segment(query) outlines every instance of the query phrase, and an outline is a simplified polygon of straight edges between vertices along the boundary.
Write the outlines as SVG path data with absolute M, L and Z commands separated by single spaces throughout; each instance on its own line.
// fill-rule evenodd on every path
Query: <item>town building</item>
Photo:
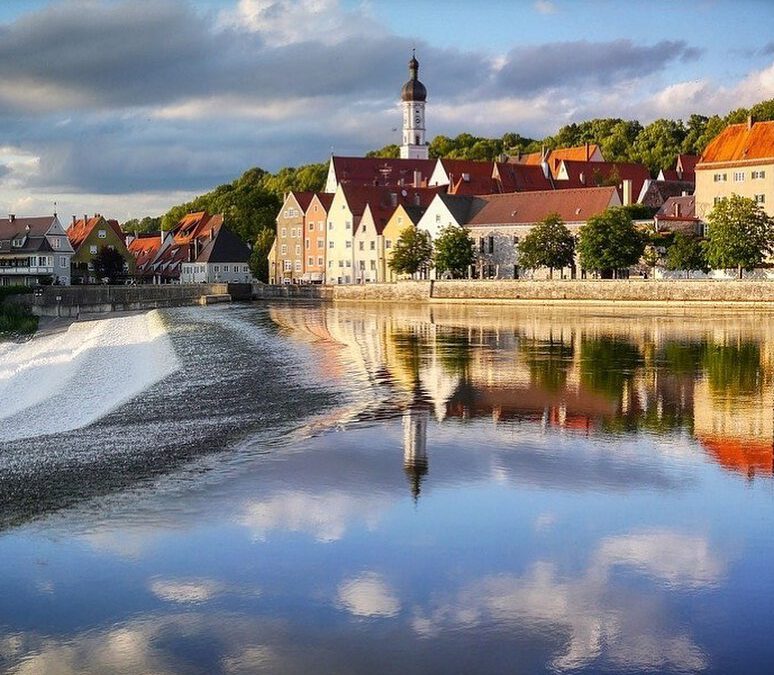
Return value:
M 556 176 L 562 161 L 599 162 L 604 162 L 605 160 L 600 147 L 593 143 L 587 143 L 583 145 L 567 148 L 559 148 L 555 149 L 545 148 L 539 152 L 520 154 L 507 157 L 507 163 L 545 167 L 552 176 Z
M 329 163 L 324 192 L 332 194 L 336 192 L 337 187 L 341 184 L 366 187 L 393 187 L 414 186 L 421 187 L 433 173 L 437 164 L 437 160 L 427 159 L 401 159 L 389 158 L 332 156 Z
M 71 225 L 67 228 L 67 236 L 74 250 L 74 254 L 71 260 L 71 275 L 73 283 L 97 283 L 101 281 L 94 276 L 93 260 L 103 248 L 112 249 L 119 253 L 124 260 L 124 270 L 126 275 L 133 275 L 135 271 L 135 257 L 127 248 L 124 234 L 118 222 L 112 219 L 108 220 L 99 214 L 95 214 L 91 217 L 86 215 L 80 220 L 73 216 Z
M 695 197 L 687 195 L 668 198 L 656 214 L 654 218 L 655 230 L 659 232 L 680 232 L 686 234 L 703 235 L 703 227 L 695 212 Z
M 426 87 L 418 80 L 419 64 L 413 52 L 409 65 L 409 79 L 404 85 L 401 91 L 401 97 L 403 113 L 403 120 L 402 143 L 400 147 L 400 158 L 405 159 L 412 159 L 427 160 L 429 156 L 429 150 L 425 138 L 426 129 L 425 124 L 425 109 L 427 94 Z
M 555 174 L 554 186 L 558 189 L 580 189 L 590 187 L 613 186 L 617 188 L 622 205 L 633 205 L 641 194 L 645 183 L 651 179 L 650 170 L 644 164 L 624 162 L 580 161 L 562 159 Z
M 325 192 L 313 196 L 305 212 L 304 229 L 304 271 L 301 280 L 306 283 L 325 283 L 326 234 L 328 213 L 334 196 Z
M 477 276 L 484 278 L 521 278 L 525 271 L 519 266 L 518 253 L 518 244 L 532 229 L 535 225 L 551 214 L 558 214 L 572 233 L 576 234 L 589 218 L 600 214 L 610 207 L 622 205 L 615 186 L 539 192 L 530 192 L 483 196 L 478 197 L 475 213 L 469 217 L 466 226 L 470 229 L 477 253 L 476 268 Z M 577 264 L 567 272 L 573 278 L 579 275 L 580 271 Z M 557 269 L 560 276 L 565 272 Z
M 275 237 L 267 257 L 268 259 L 268 280 L 269 284 L 276 284 L 280 283 L 279 268 L 277 261 L 276 250 L 276 237 Z
M 477 197 L 468 195 L 452 195 L 438 192 L 430 203 L 417 224 L 418 228 L 427 231 L 433 241 L 437 239 L 441 231 L 446 227 L 452 226 L 461 227 L 466 225 L 470 218 L 485 202 Z
M 281 283 L 302 283 L 304 275 L 304 254 L 305 214 L 314 196 L 314 192 L 306 191 L 291 191 L 285 195 L 282 207 L 276 219 L 276 230 L 278 277 Z
M 159 231 L 157 232 L 143 233 L 132 235 L 127 235 L 127 248 L 135 260 L 135 279 L 140 283 L 154 283 L 155 268 L 154 263 L 162 252 L 174 242 L 171 230 L 167 232 Z
M 703 220 L 708 216 L 715 204 L 733 194 L 755 200 L 769 216 L 774 216 L 774 121 L 753 122 L 751 118 L 746 123 L 730 125 L 709 143 L 695 167 L 696 181 L 696 215 Z
M 392 257 L 393 247 L 405 229 L 410 228 L 416 228 L 426 210 L 426 206 L 407 205 L 399 204 L 387 221 L 382 233 L 381 239 L 383 243 L 384 254 L 380 262 L 378 270 L 378 280 L 382 282 L 395 282 L 401 277 L 390 268 L 390 262 Z
M 211 231 L 209 240 L 203 243 L 201 251 L 194 260 L 183 262 L 180 275 L 180 283 L 250 283 L 254 280 L 249 268 L 250 249 L 240 238 L 223 225 L 216 230 Z
M 52 216 L 32 217 L 19 217 L 12 214 L 5 218 L 0 218 L 0 285 L 29 285 L 50 284 L 69 285 L 71 281 L 71 261 L 74 251 L 56 214 Z
M 676 159 L 674 168 L 666 169 L 662 169 L 658 176 L 658 180 L 663 181 L 683 181 L 691 183 L 695 183 L 695 167 L 701 157 L 688 154 L 678 154 Z

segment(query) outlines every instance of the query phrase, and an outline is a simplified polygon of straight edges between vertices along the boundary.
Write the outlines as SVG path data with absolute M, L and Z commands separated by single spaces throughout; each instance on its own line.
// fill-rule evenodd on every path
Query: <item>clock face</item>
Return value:
M 418 114 L 417 116 L 416 114 L 415 119 L 416 124 L 419 124 L 421 120 L 421 118 Z

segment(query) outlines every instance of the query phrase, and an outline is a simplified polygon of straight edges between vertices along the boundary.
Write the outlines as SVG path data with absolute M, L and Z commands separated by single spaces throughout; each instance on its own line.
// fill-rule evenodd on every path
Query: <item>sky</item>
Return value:
M 258 166 L 268 170 L 326 160 L 330 154 L 357 155 L 399 140 L 399 95 L 413 46 L 420 62 L 420 78 L 428 89 L 427 137 L 465 133 L 495 137 L 509 131 L 540 139 L 563 125 L 596 117 L 621 117 L 646 123 L 660 117 L 685 118 L 691 113 L 718 114 L 774 97 L 774 3 L 761 0 L 618 1 L 614 0 L 361 1 L 357 0 L 1 0 L 0 5 L 0 213 L 47 214 L 55 208 L 63 221 L 73 214 L 100 213 L 120 220 L 157 214 Z

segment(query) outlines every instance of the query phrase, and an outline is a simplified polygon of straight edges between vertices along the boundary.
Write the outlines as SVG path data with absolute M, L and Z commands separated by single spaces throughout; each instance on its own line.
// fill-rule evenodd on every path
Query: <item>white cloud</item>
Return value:
M 553 14 L 557 12 L 557 8 L 554 2 L 550 0 L 536 0 L 533 6 L 536 11 L 542 14 Z
M 154 579 L 150 585 L 150 589 L 153 594 L 164 601 L 185 604 L 207 602 L 223 592 L 226 587 L 220 582 L 209 579 L 190 579 L 186 580 L 174 579 Z
M 356 616 L 367 617 L 393 617 L 399 613 L 401 606 L 400 601 L 381 576 L 373 572 L 366 572 L 351 580 L 342 583 L 338 589 L 338 601 L 343 607 Z

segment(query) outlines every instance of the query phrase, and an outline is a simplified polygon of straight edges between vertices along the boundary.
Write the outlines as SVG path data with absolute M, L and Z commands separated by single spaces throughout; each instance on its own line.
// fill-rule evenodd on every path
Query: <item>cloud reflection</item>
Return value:
M 354 615 L 364 617 L 393 617 L 400 612 L 401 602 L 379 574 L 372 572 L 367 572 L 357 577 L 342 583 L 338 589 L 338 599 L 341 605 Z

